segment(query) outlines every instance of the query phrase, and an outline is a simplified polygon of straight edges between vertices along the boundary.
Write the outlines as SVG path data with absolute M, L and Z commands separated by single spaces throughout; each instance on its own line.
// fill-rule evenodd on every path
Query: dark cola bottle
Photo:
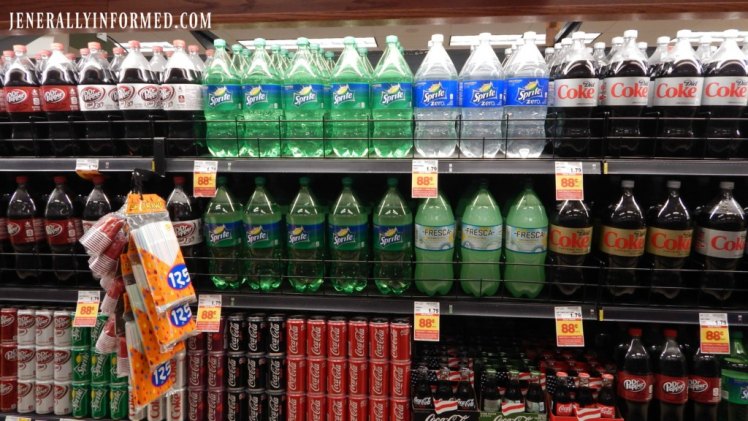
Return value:
M 509 381 L 505 392 L 503 396 L 502 402 L 505 404 L 520 404 L 525 402 L 524 397 L 522 393 L 521 386 L 519 380 L 519 372 L 516 370 L 509 370 Z
M 668 53 L 668 60 L 664 62 L 655 76 L 653 100 L 653 110 L 658 113 L 661 118 L 657 135 L 657 155 L 672 157 L 687 157 L 693 154 L 694 131 L 693 118 L 701 105 L 702 94 L 704 83 L 702 66 L 690 44 L 690 31 L 682 30 L 677 33 L 677 42 L 673 51 Z
M 558 372 L 556 375 L 556 385 L 552 399 L 552 414 L 557 417 L 561 416 L 565 417 L 569 417 L 573 416 L 574 405 L 569 388 L 570 380 L 566 372 Z
M 692 365 L 690 370 L 688 383 L 689 403 L 688 408 L 692 410 L 689 418 L 695 421 L 717 421 L 718 408 L 721 398 L 721 377 L 720 362 L 716 355 L 703 353 L 699 347 L 693 358 Z
M 44 222 L 40 211 L 27 189 L 28 178 L 24 176 L 16 176 L 17 188 L 10 198 L 7 213 L 7 225 L 8 233 L 13 250 L 16 254 L 15 261 L 16 273 L 21 280 L 36 277 L 41 264 L 38 253 L 45 251 L 43 244 L 45 240 L 44 229 Z
M 190 197 L 184 189 L 185 178 L 181 176 L 174 176 L 174 189 L 168 197 L 166 206 L 179 244 L 186 262 L 191 273 L 197 274 L 206 273 L 203 262 L 200 258 L 205 255 L 202 222 L 199 209 L 197 207 L 194 198 Z
M 671 300 L 677 296 L 682 285 L 682 277 L 680 271 L 684 266 L 691 250 L 693 231 L 693 225 L 690 213 L 680 196 L 681 181 L 671 180 L 667 182 L 668 195 L 665 201 L 649 209 L 647 220 L 647 235 L 646 250 L 649 267 L 653 268 L 651 279 L 652 291 L 659 300 Z
M 45 208 L 44 221 L 45 231 L 48 245 L 52 254 L 52 268 L 57 280 L 64 281 L 68 280 L 75 275 L 77 243 L 82 233 L 81 221 L 71 198 L 66 190 L 66 177 L 57 175 L 54 179 L 56 187 L 50 195 Z
M 707 300 L 715 301 L 722 304 L 731 297 L 732 291 L 735 287 L 735 275 L 731 272 L 737 269 L 744 252 L 746 237 L 746 217 L 742 208 L 733 197 L 734 182 L 722 181 L 719 186 L 721 190 L 720 194 L 702 208 L 696 216 L 696 223 L 694 245 L 695 258 L 704 271 L 701 275 L 700 284 L 702 292 Z
M 549 231 L 549 260 L 551 264 L 550 273 L 550 279 L 558 292 L 563 296 L 572 297 L 583 291 L 583 287 L 585 280 L 585 271 L 582 267 L 591 251 L 592 235 L 592 223 L 590 210 L 584 202 L 579 200 L 567 200 L 558 202 L 556 210 L 551 217 Z
M 6 70 L 4 53 L 12 53 L 12 51 L 4 51 L 2 57 L 0 57 L 0 156 L 5 156 L 8 154 L 5 140 L 10 139 L 11 129 L 10 124 L 6 124 L 10 121 L 7 112 L 7 105 L 5 99 L 5 94 L 3 88 L 4 79 Z
M 430 383 L 428 376 L 428 369 L 425 365 L 421 365 L 416 373 L 417 379 L 412 403 L 414 408 L 415 409 L 429 410 L 434 408 Z
M 596 74 L 595 61 L 591 54 L 587 52 L 585 45 L 585 32 L 574 32 L 572 36 L 573 44 L 564 58 L 558 75 L 554 81 L 554 105 L 558 118 L 554 138 L 554 152 L 556 156 L 565 157 L 586 157 L 589 151 L 590 133 L 590 118 L 598 103 L 598 80 Z
M 82 228 L 84 234 L 102 217 L 112 211 L 112 207 L 110 199 L 103 190 L 104 177 L 100 175 L 95 175 L 92 180 L 94 185 L 93 189 L 86 198 L 84 203 L 82 215 Z
M 197 155 L 197 146 L 204 135 L 205 128 L 203 111 L 202 88 L 200 76 L 200 72 L 185 51 L 185 41 L 176 39 L 173 43 L 175 47 L 174 54 L 170 57 L 166 65 L 163 82 L 161 86 L 163 108 L 169 121 L 167 138 L 168 152 L 171 156 Z
M 442 367 L 439 371 L 438 376 L 438 380 L 436 393 L 434 395 L 434 401 L 455 401 L 455 396 L 453 392 L 451 381 L 449 377 L 450 370 L 446 367 Z
M 455 397 L 458 403 L 458 409 L 464 411 L 474 411 L 478 410 L 476 400 L 475 392 L 470 380 L 470 371 L 467 367 L 460 368 L 460 378 L 455 395 Z
M 121 65 L 118 82 L 118 103 L 124 119 L 124 136 L 128 154 L 135 155 L 151 155 L 151 145 L 154 135 L 154 128 L 151 122 L 157 118 L 161 108 L 161 94 L 157 78 L 151 70 L 149 63 L 140 51 L 140 43 L 136 41 L 129 41 L 129 52 Z
M 119 120 L 123 119 L 118 105 L 117 88 L 117 81 L 109 66 L 108 62 L 101 57 L 101 48 L 99 42 L 88 42 L 90 53 L 88 57 L 82 64 L 79 74 L 78 97 L 82 113 L 86 121 L 84 135 L 88 151 L 93 155 L 111 155 L 116 154 L 115 141 L 121 138 L 122 124 Z
M 540 373 L 536 371 L 532 371 L 528 390 L 525 397 L 526 403 L 526 413 L 547 414 L 545 394 L 540 384 Z
M 577 389 L 576 398 L 576 404 L 578 408 L 595 408 L 596 405 L 592 390 L 590 386 L 590 373 L 583 372 L 579 374 L 579 385 Z
M 618 395 L 623 402 L 621 407 L 625 421 L 648 421 L 648 408 L 653 396 L 653 378 L 648 354 L 641 340 L 641 329 L 634 328 L 629 331 L 632 338 L 618 377 Z
M 601 97 L 600 104 L 610 117 L 608 124 L 608 141 L 607 154 L 614 156 L 628 156 L 644 154 L 647 150 L 640 145 L 641 132 L 639 120 L 648 102 L 649 78 L 648 74 L 647 59 L 636 46 L 637 30 L 626 30 L 624 34 L 624 43 L 611 57 L 602 75 Z
M 548 62 L 549 73 L 548 92 L 548 105 L 545 124 L 545 131 L 547 139 L 552 139 L 556 136 L 558 124 L 558 114 L 555 105 L 555 79 L 560 76 L 560 71 L 573 42 L 570 38 L 564 38 L 560 44 L 557 44 L 557 50 Z
M 30 120 L 41 121 L 47 119 L 41 109 L 41 102 L 38 79 L 32 62 L 26 55 L 27 50 L 25 45 L 14 45 L 13 48 L 15 57 L 6 71 L 3 81 L 6 106 L 10 121 L 17 124 L 11 124 L 11 133 L 12 145 L 10 149 L 14 155 L 36 155 L 35 140 L 46 137 L 46 126 L 39 124 L 30 124 Z
M 659 421 L 683 421 L 685 405 L 688 399 L 688 375 L 686 358 L 676 341 L 677 331 L 673 329 L 666 329 L 664 333 L 666 340 L 663 351 L 659 357 L 658 370 L 655 381 L 656 398 L 659 403 Z
M 70 123 L 73 121 L 82 119 L 80 112 L 77 90 L 77 74 L 75 66 L 64 54 L 64 45 L 60 43 L 53 43 L 51 54 L 41 74 L 40 86 L 42 109 L 50 123 L 48 127 L 48 134 L 54 154 L 58 156 L 71 156 L 78 155 L 78 133 L 83 126 Z
M 497 373 L 495 369 L 490 368 L 485 370 L 483 385 L 481 392 L 481 410 L 485 412 L 496 412 L 500 411 L 501 405 L 501 396 L 498 387 Z
M 602 385 L 598 393 L 597 400 L 597 406 L 601 411 L 601 418 L 606 419 L 610 419 L 617 418 L 616 409 L 616 394 L 613 385 L 614 376 L 607 373 L 602 375 Z
M 10 259 L 10 254 L 12 251 L 10 240 L 8 233 L 7 220 L 7 213 L 10 195 L 6 193 L 0 195 L 0 264 L 4 268 L 13 268 Z M 1 279 L 3 274 L 0 271 L 0 277 Z

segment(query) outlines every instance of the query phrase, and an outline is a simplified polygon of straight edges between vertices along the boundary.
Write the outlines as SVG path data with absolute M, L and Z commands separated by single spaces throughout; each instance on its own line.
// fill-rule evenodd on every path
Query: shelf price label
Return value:
M 414 301 L 414 341 L 438 342 L 440 339 L 440 302 L 424 302 Z
M 412 198 L 434 198 L 438 197 L 438 160 L 420 159 L 414 159 L 412 162 L 412 171 L 411 194 Z
M 582 318 L 582 311 L 580 306 L 572 306 L 568 307 L 555 307 L 556 333 L 557 347 L 584 347 L 585 343 L 584 336 Z
M 76 309 L 73 322 L 73 327 L 95 327 L 97 316 L 99 311 L 100 295 L 100 291 L 79 291 Z
M 555 161 L 555 168 L 556 200 L 584 200 L 583 181 L 583 167 L 581 162 L 575 162 Z
M 10 416 L 6 416 L 5 419 L 7 421 L 32 421 L 32 418 L 26 417 Z M 60 419 L 60 421 L 64 420 L 62 419 Z
M 222 300 L 222 296 L 215 294 L 201 294 L 199 297 L 196 325 L 197 331 L 208 332 L 218 332 L 220 329 L 220 323 Z
M 94 159 L 86 158 L 84 159 L 76 159 L 76 166 L 75 171 L 80 177 L 88 180 L 92 179 L 94 175 L 99 175 L 99 159 Z
M 193 178 L 193 197 L 215 197 L 216 193 L 216 178 L 218 166 L 218 161 L 206 161 L 196 160 L 194 161 Z
M 700 342 L 702 352 L 710 354 L 730 354 L 729 327 L 726 313 L 699 313 L 700 331 Z

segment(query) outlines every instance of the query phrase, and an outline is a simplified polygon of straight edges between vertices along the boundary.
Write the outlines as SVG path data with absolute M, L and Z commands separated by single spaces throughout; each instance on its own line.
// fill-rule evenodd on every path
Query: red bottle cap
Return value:
M 24 45 L 13 45 L 13 50 L 16 51 L 23 52 L 23 53 L 27 52 L 27 47 Z
M 177 39 L 179 40 L 175 40 L 171 43 L 175 46 L 173 47 L 178 47 L 185 48 L 186 44 L 184 40 L 181 40 Z
M 124 54 L 124 48 L 120 47 L 115 47 L 114 49 L 113 47 L 113 52 L 116 54 Z
M 642 330 L 639 328 L 630 328 L 629 331 L 629 335 L 633 337 L 640 337 L 642 334 Z
M 66 182 L 66 177 L 64 176 L 55 176 L 53 179 L 54 183 L 57 184 L 61 184 Z
M 62 43 L 52 43 L 51 46 L 52 50 L 57 50 L 61 51 L 64 50 L 65 47 L 64 46 Z
M 128 43 L 131 49 L 132 48 L 140 48 L 140 42 L 136 40 L 130 40 Z
M 101 46 L 99 42 L 88 42 L 88 48 L 91 49 L 95 49 L 100 50 L 101 48 Z
M 174 183 L 177 185 L 183 185 L 185 182 L 185 177 L 183 176 L 175 176 L 173 179 Z
M 16 177 L 16 183 L 19 184 L 26 184 L 28 180 L 28 177 L 23 175 Z
M 159 53 L 163 52 L 163 47 L 159 46 L 154 46 L 153 48 L 153 52 L 155 53 Z
M 96 185 L 102 185 L 104 182 L 104 177 L 101 175 L 94 175 L 92 180 L 95 186 Z
M 677 336 L 677 330 L 673 329 L 665 329 L 664 332 L 664 336 L 667 338 L 676 338 Z
M 199 47 L 196 45 L 189 45 L 188 50 L 189 52 L 193 52 L 197 53 L 199 51 Z

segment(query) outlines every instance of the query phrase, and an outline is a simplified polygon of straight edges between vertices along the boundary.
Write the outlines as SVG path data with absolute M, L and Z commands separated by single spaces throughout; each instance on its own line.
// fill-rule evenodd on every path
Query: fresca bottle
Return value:
M 461 253 L 460 282 L 464 292 L 477 297 L 494 295 L 497 291 L 501 280 L 499 262 L 501 255 L 503 228 L 503 222 L 499 206 L 489 191 L 487 183 L 483 180 L 477 192 L 468 203 L 465 211 L 461 219 Z
M 272 64 L 270 56 L 265 49 L 266 41 L 260 37 L 254 40 L 255 51 L 242 77 L 244 128 L 243 138 L 248 157 L 280 157 L 281 121 L 284 117 L 282 106 L 282 81 L 278 69 Z
M 255 290 L 270 291 L 276 289 L 281 285 L 282 277 L 282 252 L 280 240 L 282 214 L 278 205 L 266 190 L 265 185 L 266 181 L 264 177 L 256 177 L 255 182 L 256 188 L 246 205 L 243 217 L 244 230 L 245 268 L 246 280 L 250 287 Z
M 214 285 L 220 289 L 237 289 L 243 284 L 240 275 L 240 262 L 242 245 L 241 240 L 242 226 L 242 208 L 240 203 L 236 201 L 226 187 L 227 181 L 226 177 L 218 177 L 216 195 L 209 203 L 204 218 L 204 227 L 209 256 L 209 272 Z
M 418 290 L 430 296 L 447 294 L 452 288 L 454 277 L 453 259 L 454 253 L 455 221 L 451 206 L 440 191 L 437 198 L 424 199 L 417 210 L 415 222 L 415 252 L 416 258 L 415 283 Z
M 203 84 L 206 89 L 204 111 L 207 126 L 206 135 L 206 143 L 210 154 L 216 157 L 234 157 L 239 156 L 240 146 L 237 130 L 238 125 L 236 120 L 241 117 L 242 103 L 240 78 L 235 72 L 225 49 L 226 45 L 225 40 L 218 39 L 214 40 L 215 54 L 210 64 L 206 69 L 203 76 Z
M 388 180 L 388 191 L 376 208 L 373 215 L 373 225 L 374 279 L 377 287 L 382 294 L 391 294 L 400 295 L 409 288 L 413 276 L 411 263 L 413 242 L 413 215 L 397 188 L 397 179 L 391 176 Z
M 309 177 L 302 177 L 299 182 L 301 188 L 293 201 L 286 217 L 287 225 L 287 235 L 286 239 L 289 262 L 288 267 L 288 277 L 293 288 L 299 292 L 316 292 L 324 282 L 324 249 L 325 245 L 324 236 L 325 214 L 309 187 L 310 181 Z
M 323 153 L 323 117 L 325 113 L 323 97 L 324 85 L 322 81 L 322 74 L 315 64 L 309 50 L 309 39 L 301 37 L 297 41 L 298 49 L 292 62 L 286 72 L 283 90 L 283 101 L 286 120 L 285 137 L 283 144 L 282 155 L 290 157 L 321 157 Z
M 368 270 L 367 259 L 369 226 L 368 225 L 368 214 L 352 189 L 352 180 L 349 176 L 342 179 L 343 189 L 334 204 L 329 215 L 329 249 L 331 262 L 330 269 L 330 276 L 334 289 L 339 292 L 352 293 L 361 291 L 367 286 Z

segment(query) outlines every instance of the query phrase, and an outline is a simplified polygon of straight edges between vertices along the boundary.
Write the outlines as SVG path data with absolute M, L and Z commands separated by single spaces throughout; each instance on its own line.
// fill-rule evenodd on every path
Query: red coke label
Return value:
M 656 398 L 663 402 L 674 404 L 684 404 L 688 399 L 688 377 L 674 377 L 658 374 L 656 376 L 657 389 L 656 392 Z
M 726 231 L 697 227 L 694 250 L 698 253 L 705 256 L 718 258 L 733 259 L 741 258 L 745 249 L 746 235 L 746 231 Z
M 42 110 L 46 112 L 64 112 L 79 111 L 79 104 L 77 92 L 77 87 L 72 85 L 46 85 L 41 87 Z
M 604 405 L 598 403 L 597 406 L 599 408 L 601 412 L 601 417 L 599 418 L 611 419 L 616 418 L 616 410 L 615 406 Z
M 74 219 L 66 219 L 64 220 L 45 220 L 45 231 L 48 243 L 50 246 L 72 244 L 77 243 L 78 235 Z
M 598 79 L 594 78 L 582 78 L 580 79 L 559 79 L 554 81 L 555 97 L 555 101 L 554 105 L 557 107 L 596 107 L 598 102 Z
M 554 225 L 550 225 L 549 234 L 549 248 L 553 253 L 568 255 L 584 255 L 589 254 L 591 250 L 592 232 L 592 227 L 580 228 L 571 228 Z
M 645 247 L 646 228 L 638 229 L 621 229 L 603 225 L 600 242 L 600 250 L 604 253 L 611 255 L 626 257 L 637 257 L 643 255 Z
M 665 257 L 679 258 L 688 257 L 691 250 L 693 230 L 671 230 L 654 227 L 648 227 L 646 251 L 653 255 Z
M 119 109 L 118 104 L 117 85 L 78 85 L 78 98 L 81 111 L 85 112 L 90 111 L 116 111 Z
M 649 375 L 636 375 L 625 372 L 621 372 L 618 381 L 618 395 L 622 397 L 624 400 L 638 402 L 647 402 L 651 401 L 653 394 L 653 376 Z
M 721 386 L 719 377 L 713 378 L 709 378 L 698 376 L 691 376 L 688 380 L 688 399 L 698 403 L 713 404 L 719 403 L 721 399 Z
M 702 101 L 702 105 L 707 106 L 744 106 L 748 105 L 748 77 L 744 76 L 715 76 L 705 78 Z
M 653 106 L 690 106 L 692 107 L 701 105 L 702 93 L 705 80 L 701 77 L 663 77 L 655 80 L 655 89 L 653 101 Z
M 554 415 L 558 416 L 569 417 L 573 416 L 574 408 L 574 403 L 560 403 L 556 405 L 556 412 Z
M 27 218 L 25 219 L 10 219 L 7 224 L 7 228 L 11 243 L 15 245 L 22 245 L 37 242 L 43 238 L 41 232 L 37 233 L 37 219 Z
M 4 89 L 7 111 L 9 113 L 29 113 L 41 111 L 41 101 L 38 87 L 22 86 L 17 87 L 5 87 Z
M 646 106 L 648 102 L 649 88 L 649 78 L 645 76 L 634 76 L 632 77 L 613 77 L 604 79 L 600 91 L 600 103 L 605 106 Z

